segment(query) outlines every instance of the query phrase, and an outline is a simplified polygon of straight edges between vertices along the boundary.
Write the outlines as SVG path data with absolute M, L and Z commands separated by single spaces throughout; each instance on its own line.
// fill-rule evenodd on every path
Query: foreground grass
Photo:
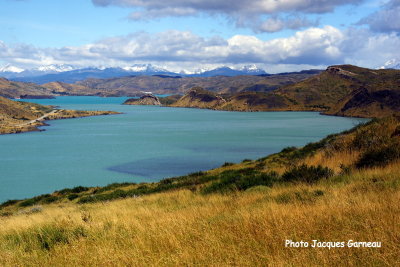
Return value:
M 241 266 L 308 266 L 312 265 L 379 266 L 396 266 L 400 265 L 400 172 L 400 122 L 398 118 L 388 118 L 371 122 L 339 135 L 333 135 L 303 148 L 286 148 L 281 152 L 255 161 L 245 160 L 240 164 L 226 164 L 218 169 L 165 180 L 151 184 L 114 184 L 101 188 L 90 188 L 80 187 L 68 189 L 26 200 L 10 201 L 0 206 L 0 266 L 174 266 L 178 265 Z M 365 242 L 382 242 L 382 248 L 287 248 L 284 243 L 286 239 L 298 241 L 346 242 L 350 240 Z
M 400 204 L 400 190 L 400 163 L 395 163 L 383 169 L 376 168 L 355 173 L 350 177 L 345 175 L 338 181 L 333 178 L 313 185 L 295 184 L 273 187 L 254 187 L 242 193 L 204 195 L 187 190 L 181 190 L 108 202 L 80 205 L 69 203 L 47 205 L 38 213 L 16 215 L 0 219 L 0 266 L 80 266 L 207 265 L 221 266 L 234 265 L 247 266 L 278 265 L 328 265 L 393 266 L 400 264 Z M 309 241 L 316 239 L 323 241 L 381 241 L 383 248 L 285 248 L 285 239 Z

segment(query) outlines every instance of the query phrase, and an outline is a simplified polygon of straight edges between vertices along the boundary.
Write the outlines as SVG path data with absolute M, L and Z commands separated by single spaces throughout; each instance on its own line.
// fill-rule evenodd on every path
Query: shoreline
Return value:
M 14 124 L 9 125 L 5 125 L 4 128 L 0 128 L 0 135 L 13 134 L 19 134 L 29 132 L 41 131 L 45 131 L 45 129 L 39 129 L 38 127 L 46 126 L 50 126 L 49 124 L 45 123 L 46 121 L 64 119 L 69 119 L 96 116 L 111 115 L 115 115 L 122 114 L 121 112 L 109 111 L 90 111 L 72 110 L 58 109 L 54 109 L 51 113 L 44 114 L 43 116 L 22 124 L 20 122 L 18 125 Z M 45 118 L 42 117 L 45 116 Z

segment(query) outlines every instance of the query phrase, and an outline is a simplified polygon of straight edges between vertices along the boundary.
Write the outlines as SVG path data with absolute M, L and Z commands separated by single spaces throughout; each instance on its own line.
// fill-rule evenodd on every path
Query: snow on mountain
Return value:
M 51 65 L 46 65 L 40 66 L 34 69 L 32 70 L 46 73 L 54 73 L 70 71 L 77 69 L 74 66 L 65 64 L 53 64 Z
M 266 74 L 266 72 L 255 65 L 249 65 L 238 68 L 232 68 L 225 66 L 212 69 L 208 68 L 200 69 L 193 71 L 182 70 L 180 73 L 172 72 L 166 69 L 150 64 L 135 64 L 130 66 L 120 67 L 116 67 L 98 66 L 94 67 L 78 68 L 74 66 L 65 64 L 56 64 L 52 65 L 44 65 L 32 69 L 26 70 L 16 67 L 8 65 L 0 69 L 0 76 L 18 81 L 31 82 L 42 84 L 53 81 L 74 82 L 90 78 L 96 78 L 100 79 L 135 75 L 165 75 L 174 76 L 197 77 L 229 76 L 246 75 L 255 75 Z
M 392 59 L 385 62 L 383 66 L 379 67 L 379 69 L 400 69 L 400 60 L 398 59 Z
M 153 73 L 160 72 L 169 72 L 168 70 L 155 66 L 154 66 L 151 64 L 134 64 L 134 65 L 121 68 L 123 69 L 130 72 L 135 72 L 144 73 L 149 72 Z
M 239 70 L 246 73 L 251 74 L 266 74 L 266 72 L 262 69 L 258 68 L 256 65 L 252 64 L 253 65 L 248 65 L 244 66 L 241 68 Z
M 194 71 L 194 73 L 189 76 L 208 77 L 220 75 L 225 76 L 252 75 L 267 74 L 264 70 L 259 68 L 255 65 L 247 65 L 240 68 L 233 68 L 225 66 L 218 67 L 213 69 L 201 69 Z
M 20 73 L 24 71 L 24 69 L 13 66 L 10 64 L 8 64 L 2 67 L 0 67 L 0 72 L 2 73 L 6 72 L 13 73 Z

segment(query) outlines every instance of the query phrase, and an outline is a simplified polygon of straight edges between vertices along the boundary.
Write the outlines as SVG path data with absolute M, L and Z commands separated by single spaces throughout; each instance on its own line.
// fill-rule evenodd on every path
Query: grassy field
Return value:
M 174 266 L 178 265 L 239 266 L 395 266 L 400 265 L 400 187 L 400 121 L 394 117 L 373 121 L 341 134 L 331 136 L 301 148 L 286 148 L 282 152 L 254 161 L 246 160 L 240 164 L 225 164 L 220 168 L 203 173 L 197 173 L 152 184 L 116 184 L 103 188 L 79 188 L 63 190 L 34 199 L 7 202 L 1 206 L 0 229 L 0 266 Z M 364 242 L 381 242 L 381 248 L 344 247 L 340 248 L 295 248 L 285 247 L 285 240 L 301 241 L 346 242 L 350 240 Z

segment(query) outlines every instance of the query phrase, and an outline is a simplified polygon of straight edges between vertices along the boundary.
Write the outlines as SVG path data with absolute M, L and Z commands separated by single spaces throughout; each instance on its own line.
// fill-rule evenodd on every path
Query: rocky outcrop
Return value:
M 222 106 L 227 102 L 223 97 L 213 92 L 207 91 L 200 87 L 195 87 L 190 90 L 182 97 L 178 101 L 170 106 L 177 107 L 188 107 L 197 108 L 214 109 L 218 109 Z
M 138 98 L 132 98 L 127 100 L 122 104 L 129 105 L 161 105 L 161 103 L 158 97 L 153 95 L 148 94 L 136 99 Z

